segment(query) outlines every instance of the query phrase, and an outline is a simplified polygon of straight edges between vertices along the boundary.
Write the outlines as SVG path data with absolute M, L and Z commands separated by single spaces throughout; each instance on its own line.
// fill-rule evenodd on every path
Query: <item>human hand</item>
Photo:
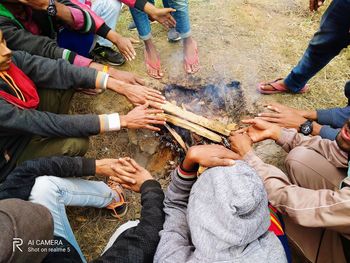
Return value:
M 37 10 L 47 10 L 47 9 L 49 5 L 49 0 L 18 0 L 18 2 L 30 7 Z
M 126 83 L 135 85 L 139 85 L 143 86 L 145 85 L 145 81 L 140 77 L 130 72 L 118 70 L 114 68 L 110 67 L 108 71 L 108 74 L 112 77 L 118 80 L 120 80 Z
M 126 59 L 126 60 L 130 61 L 136 58 L 136 52 L 133 46 L 133 44 L 135 44 L 139 43 L 139 41 L 132 38 L 128 38 L 120 36 L 113 42 L 121 53 Z
M 176 11 L 175 9 L 171 8 L 157 8 L 153 5 L 147 2 L 145 6 L 144 11 L 145 12 L 153 19 L 157 21 L 161 24 L 166 28 L 168 29 L 176 26 L 176 22 L 174 18 L 172 17 L 171 13 Z
M 120 165 L 121 165 L 119 159 L 102 159 L 100 160 L 96 160 L 96 174 L 104 177 L 108 177 L 115 176 L 115 172 L 112 168 L 112 167 L 116 167 Z M 131 173 L 132 173 L 136 171 L 135 168 L 129 167 L 128 167 L 124 170 L 126 170 Z
M 126 96 L 133 104 L 138 106 L 147 102 L 153 107 L 158 108 L 161 106 L 158 104 L 164 104 L 165 102 L 165 97 L 161 95 L 161 92 L 151 88 L 145 87 L 147 86 L 135 85 L 128 84 L 124 83 L 123 88 L 122 94 Z
M 281 129 L 278 125 L 267 122 L 258 118 L 253 118 L 255 119 L 242 120 L 242 123 L 251 125 L 249 127 L 241 129 L 240 130 L 231 132 L 231 136 L 233 136 L 237 133 L 241 134 L 243 133 L 247 133 L 247 134 L 251 139 L 254 143 L 262 141 L 268 139 L 272 139 L 276 141 L 278 140 L 281 134 Z
M 125 158 L 119 158 L 119 165 L 112 165 L 112 168 L 115 173 L 115 175 L 109 179 L 111 179 L 117 182 L 123 186 L 123 188 L 131 190 L 135 192 L 139 192 L 144 182 L 148 180 L 155 180 L 152 176 L 146 169 L 142 167 L 134 160 L 128 157 Z
M 241 159 L 242 158 L 252 149 L 253 142 L 251 138 L 249 137 L 247 133 L 243 133 L 231 132 L 231 136 L 229 138 L 230 144 L 233 151 L 240 155 Z
M 163 110 L 157 109 L 148 109 L 149 104 L 147 103 L 143 105 L 141 105 L 136 107 L 132 110 L 126 115 L 124 115 L 120 116 L 120 119 L 121 127 L 125 128 L 134 129 L 141 129 L 143 128 L 148 129 L 154 131 L 158 131 L 161 129 L 152 125 L 164 125 L 166 120 L 164 117 L 155 114 L 163 113 Z
M 306 111 L 299 110 L 277 103 L 272 103 L 267 105 L 267 108 L 273 112 L 268 112 L 260 113 L 258 114 L 259 118 L 263 120 L 268 122 L 277 124 L 282 127 L 289 128 L 293 128 L 299 130 L 301 124 L 302 124 L 308 119 L 304 116 L 308 115 L 310 115 L 306 113 Z
M 239 156 L 233 152 L 221 145 L 211 144 L 213 145 L 199 145 L 190 147 L 182 164 L 183 168 L 189 171 L 194 170 L 199 165 L 206 167 L 225 166 L 231 166 L 235 164 L 234 160 L 239 159 Z
M 107 84 L 107 88 L 124 95 L 135 105 L 140 105 L 149 102 L 150 105 L 155 108 L 160 108 L 161 104 L 165 104 L 165 97 L 161 95 L 161 92 L 151 88 L 145 86 L 129 84 L 119 80 L 112 78 L 108 78 Z

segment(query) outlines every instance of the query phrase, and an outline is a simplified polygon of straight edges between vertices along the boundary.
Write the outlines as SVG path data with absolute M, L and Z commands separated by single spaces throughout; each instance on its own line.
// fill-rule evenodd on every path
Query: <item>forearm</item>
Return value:
M 345 152 L 341 151 L 335 141 L 325 140 L 318 136 L 310 137 L 297 133 L 297 131 L 293 129 L 284 129 L 283 127 L 281 134 L 276 142 L 279 145 L 286 151 L 288 152 L 296 147 L 301 146 L 311 149 L 317 152 L 324 157 L 335 166 L 339 168 L 345 168 L 348 166 L 347 155 Z
M 243 159 L 256 170 L 263 181 L 269 200 L 274 207 L 278 209 L 281 213 L 285 214 L 297 224 L 307 227 L 330 227 L 339 232 L 349 231 L 350 222 L 348 218 L 347 212 L 350 206 L 350 188 L 346 187 L 342 190 L 334 191 L 325 189 L 319 190 L 313 190 L 300 187 L 291 183 L 286 175 L 279 169 L 271 165 L 265 164 L 252 150 Z M 333 218 L 337 218 L 336 222 Z M 304 201 L 307 197 L 307 202 Z
M 75 21 L 70 9 L 70 8 L 63 4 L 58 2 L 55 2 L 57 11 L 56 18 L 61 21 L 65 24 L 72 28 L 75 28 Z
M 25 162 L 16 168 L 9 174 L 4 183 L 0 185 L 0 199 L 15 198 L 26 200 L 28 200 L 31 190 L 37 177 L 49 175 L 60 177 L 72 177 L 94 175 L 95 173 L 95 160 L 81 157 L 60 157 L 42 158 Z

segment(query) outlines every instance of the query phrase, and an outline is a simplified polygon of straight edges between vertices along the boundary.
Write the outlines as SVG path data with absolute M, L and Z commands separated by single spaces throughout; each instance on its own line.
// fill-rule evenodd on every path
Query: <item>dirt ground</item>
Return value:
M 273 100 L 300 108 L 321 108 L 344 105 L 343 89 L 345 81 L 349 79 L 350 51 L 345 51 L 309 82 L 311 89 L 306 95 L 284 95 L 263 96 L 257 93 L 256 86 L 259 81 L 268 80 L 286 76 L 302 55 L 311 37 L 318 27 L 321 16 L 326 7 L 322 7 L 319 12 L 312 14 L 308 12 L 308 1 L 304 0 L 283 1 L 279 0 L 190 0 L 190 10 L 193 36 L 198 42 L 201 66 L 201 71 L 193 77 L 189 77 L 183 72 L 181 43 L 172 44 L 167 42 L 166 31 L 158 24 L 152 25 L 154 41 L 161 55 L 162 64 L 165 71 L 165 77 L 160 82 L 147 77 L 143 60 L 143 44 L 138 45 L 136 49 L 138 55 L 136 60 L 127 64 L 119 69 L 131 71 L 145 77 L 149 86 L 161 90 L 168 84 L 174 83 L 189 86 L 196 86 L 203 84 L 225 82 L 240 80 L 246 101 L 247 109 L 252 115 L 260 110 L 264 101 Z M 123 130 L 117 133 L 96 136 L 91 139 L 88 156 L 99 158 L 126 156 L 130 156 L 149 169 L 165 188 L 169 181 L 167 173 L 176 162 L 176 156 L 169 149 L 160 147 L 158 138 L 153 133 L 144 131 L 132 132 Z M 138 195 L 128 193 L 130 210 L 124 221 L 119 221 L 110 216 L 108 211 L 89 208 L 69 208 L 68 213 L 79 244 L 88 260 L 95 258 L 101 253 L 109 238 L 119 225 L 130 219 L 138 218 L 140 210 Z M 93 98 L 80 94 L 75 97 L 73 112 L 78 113 L 94 112 L 98 113 L 127 112 L 132 108 L 125 98 L 108 92 Z M 270 141 L 257 146 L 258 153 L 265 161 L 283 168 L 284 153 Z M 132 19 L 126 8 L 117 26 L 118 33 L 137 38 L 136 32 L 127 31 L 127 26 Z

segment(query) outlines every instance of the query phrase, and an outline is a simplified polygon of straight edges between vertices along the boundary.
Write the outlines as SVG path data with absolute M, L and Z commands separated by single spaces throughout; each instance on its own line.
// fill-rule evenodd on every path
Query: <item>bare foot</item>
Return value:
M 261 90 L 264 91 L 274 91 L 276 90 L 271 84 L 265 83 L 267 84 L 262 84 L 260 87 Z M 282 79 L 280 80 L 279 80 L 273 83 L 275 85 L 279 85 L 283 87 L 287 90 L 288 90 L 287 86 L 284 83 L 283 79 Z
M 197 45 L 196 41 L 194 41 L 192 37 L 188 37 L 183 40 L 184 46 L 184 66 L 187 73 L 191 74 L 196 73 L 199 69 L 199 61 Z
M 145 41 L 145 61 L 148 75 L 154 78 L 159 79 L 163 77 L 164 75 L 161 69 L 160 60 L 160 58 L 154 45 L 151 39 Z

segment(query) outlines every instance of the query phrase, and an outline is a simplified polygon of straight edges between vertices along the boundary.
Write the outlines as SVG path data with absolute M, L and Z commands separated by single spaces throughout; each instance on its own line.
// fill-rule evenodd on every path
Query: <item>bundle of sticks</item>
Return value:
M 215 120 L 211 120 L 179 107 L 167 101 L 162 108 L 164 111 L 164 116 L 167 122 L 179 127 L 186 129 L 198 135 L 217 143 L 220 143 L 226 146 L 229 146 L 226 138 L 227 138 L 232 130 L 235 130 L 239 127 L 234 123 L 227 125 Z M 179 144 L 184 150 L 186 153 L 188 147 L 180 135 L 172 128 L 167 124 L 165 126 Z

